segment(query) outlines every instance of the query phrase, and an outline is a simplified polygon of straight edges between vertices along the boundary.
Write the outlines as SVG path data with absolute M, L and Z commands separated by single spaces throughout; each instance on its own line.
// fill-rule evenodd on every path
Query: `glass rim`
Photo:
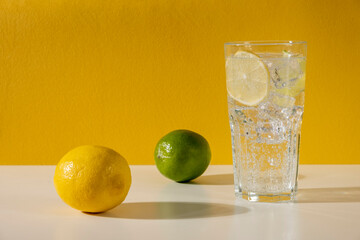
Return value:
M 257 41 L 241 41 L 227 42 L 223 44 L 226 46 L 240 46 L 253 45 L 257 45 L 259 46 L 264 45 L 262 46 L 271 45 L 294 45 L 307 44 L 307 42 L 306 41 L 302 41 L 284 40 L 263 40 Z

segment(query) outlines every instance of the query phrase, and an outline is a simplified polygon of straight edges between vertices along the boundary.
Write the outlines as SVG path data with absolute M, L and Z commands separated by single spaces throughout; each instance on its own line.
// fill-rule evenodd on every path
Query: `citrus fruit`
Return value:
M 207 168 L 210 162 L 211 156 L 210 146 L 205 138 L 195 132 L 187 130 L 175 130 L 162 137 L 157 144 L 155 149 L 154 156 L 156 165 L 161 174 L 168 178 L 177 182 L 187 182 L 200 176 Z
M 241 103 L 247 106 L 253 106 L 259 103 L 267 96 L 268 92 L 268 88 L 270 76 L 269 71 L 267 67 L 263 62 L 260 57 L 252 53 L 244 51 L 238 51 L 232 57 L 228 57 L 226 61 L 227 89 L 228 93 L 232 98 Z
M 127 162 L 120 154 L 109 148 L 98 146 L 80 146 L 68 152 L 59 162 L 56 167 L 54 178 L 55 189 L 63 201 L 72 207 L 81 211 L 94 213 L 106 211 L 120 204 L 126 197 L 131 185 L 131 174 L 129 166 Z

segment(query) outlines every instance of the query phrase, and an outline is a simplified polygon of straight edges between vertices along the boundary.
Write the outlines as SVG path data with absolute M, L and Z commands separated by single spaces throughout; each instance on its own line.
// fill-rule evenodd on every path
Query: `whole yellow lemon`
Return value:
M 97 146 L 80 146 L 68 152 L 58 163 L 55 171 L 54 180 L 55 187 L 57 192 L 63 201 L 72 207 L 81 211 L 94 213 L 106 211 L 115 207 L 124 201 L 130 188 L 131 182 L 131 174 L 129 166 L 125 158 L 113 150 L 105 147 Z

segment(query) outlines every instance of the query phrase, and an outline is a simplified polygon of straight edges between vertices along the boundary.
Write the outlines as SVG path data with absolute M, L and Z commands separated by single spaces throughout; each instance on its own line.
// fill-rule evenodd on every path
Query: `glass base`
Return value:
M 262 194 L 251 192 L 236 192 L 235 195 L 237 199 L 244 199 L 248 201 L 255 202 L 290 202 L 294 200 L 295 200 L 296 193 L 294 192 L 287 193 L 273 194 Z

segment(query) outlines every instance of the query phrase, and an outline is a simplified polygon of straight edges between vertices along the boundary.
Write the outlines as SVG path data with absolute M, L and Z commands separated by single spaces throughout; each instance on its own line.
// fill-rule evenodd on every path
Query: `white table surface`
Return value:
M 53 177 L 55 166 L 0 166 L 0 239 L 54 239 L 58 240 L 83 239 L 182 239 L 319 239 L 360 239 L 360 165 L 300 165 L 300 171 L 298 200 L 293 203 L 250 203 L 244 200 L 235 200 L 233 187 L 232 166 L 210 166 L 204 175 L 190 184 L 181 184 L 170 181 L 161 175 L 154 166 L 131 166 L 133 182 L 126 200 L 119 206 L 105 213 L 93 215 L 85 214 L 66 205 L 58 196 L 53 185 Z

